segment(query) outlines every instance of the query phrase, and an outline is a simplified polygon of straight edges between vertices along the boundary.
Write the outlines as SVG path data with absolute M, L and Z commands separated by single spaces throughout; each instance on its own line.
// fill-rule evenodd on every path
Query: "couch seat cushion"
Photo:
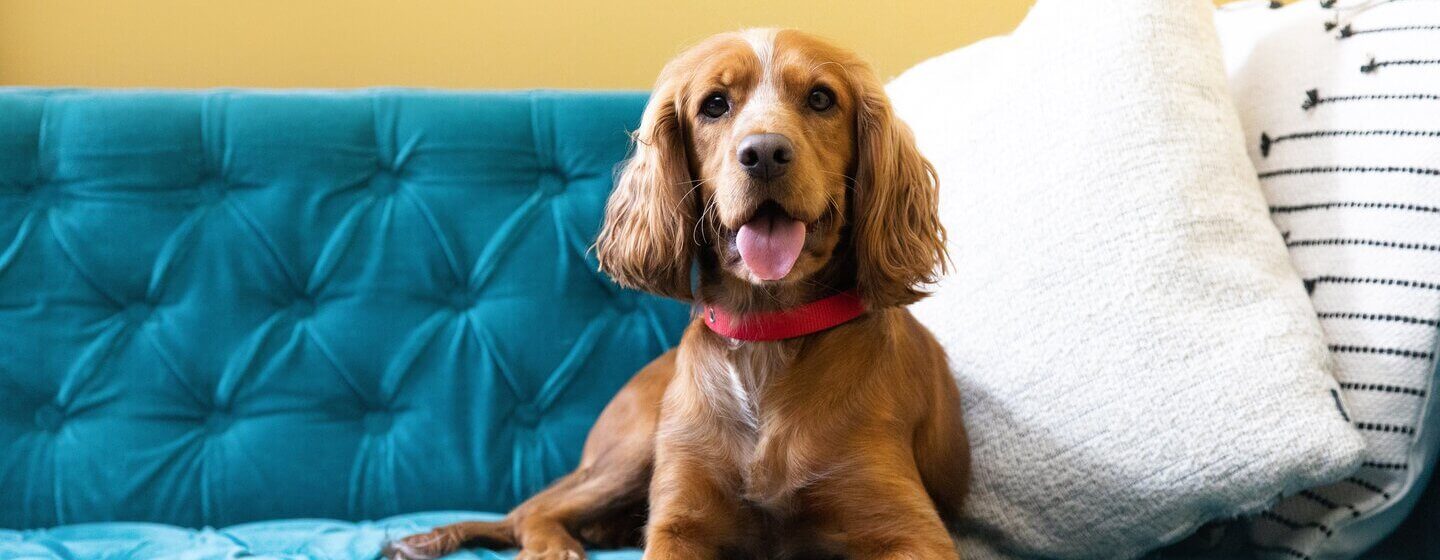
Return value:
M 196 559 L 227 558 L 343 559 L 376 558 L 384 542 L 441 525 L 467 520 L 500 518 L 500 514 L 456 511 L 407 514 L 369 522 L 350 522 L 322 519 L 288 519 L 240 524 L 221 529 L 191 529 L 152 523 L 99 523 L 68 525 L 49 529 L 21 531 L 0 530 L 0 557 L 7 558 L 83 560 L 87 559 L 174 558 Z M 467 550 L 447 558 L 496 560 L 514 558 L 516 551 Z M 640 550 L 591 551 L 590 558 L 596 560 L 631 560 L 640 558 Z

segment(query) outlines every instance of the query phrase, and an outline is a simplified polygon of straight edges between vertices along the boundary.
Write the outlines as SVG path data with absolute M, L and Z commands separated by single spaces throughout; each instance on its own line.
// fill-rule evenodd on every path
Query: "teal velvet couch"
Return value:
M 454 521 L 496 517 L 574 466 L 591 422 L 634 371 L 677 341 L 690 311 L 679 303 L 621 289 L 602 275 L 590 250 L 617 163 L 623 159 L 646 98 L 643 93 L 549 92 L 476 93 L 388 90 L 339 92 L 0 90 L 0 559 L 179 558 L 374 558 L 384 541 Z M 1409 521 L 1373 558 L 1440 558 L 1440 485 L 1433 486 Z M 591 553 L 598 560 L 638 559 L 634 550 Z M 511 558 L 515 552 L 466 551 L 459 558 Z
M 577 464 L 582 440 L 603 406 L 632 373 L 678 340 L 689 310 L 679 303 L 620 289 L 600 272 L 590 250 L 613 179 L 645 101 L 643 93 L 467 93 L 391 90 L 343 92 L 118 92 L 0 89 L 0 558 L 81 558 L 374 557 L 383 541 L 443 523 L 503 512 Z M 595 555 L 599 558 L 638 558 L 630 551 Z M 511 557 L 483 551 L 461 557 Z

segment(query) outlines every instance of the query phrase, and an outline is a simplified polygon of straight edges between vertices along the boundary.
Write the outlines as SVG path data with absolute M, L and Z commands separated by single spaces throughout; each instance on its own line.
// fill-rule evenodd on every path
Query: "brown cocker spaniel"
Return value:
M 635 137 L 635 152 L 617 181 L 596 246 L 602 269 L 623 285 L 695 303 L 697 313 L 678 346 L 640 371 L 606 408 L 586 440 L 580 467 L 497 522 L 462 522 L 388 544 L 386 553 L 395 558 L 433 558 L 467 545 L 521 548 L 521 559 L 581 559 L 585 546 L 645 546 L 645 559 L 681 560 L 743 558 L 955 559 L 959 556 L 948 531 L 967 488 L 968 452 L 957 393 L 942 348 L 904 307 L 926 295 L 922 290 L 945 265 L 944 232 L 938 220 L 935 170 L 917 151 L 909 128 L 895 117 L 876 72 L 854 54 L 797 31 L 761 29 L 715 36 L 685 52 L 663 69 Z

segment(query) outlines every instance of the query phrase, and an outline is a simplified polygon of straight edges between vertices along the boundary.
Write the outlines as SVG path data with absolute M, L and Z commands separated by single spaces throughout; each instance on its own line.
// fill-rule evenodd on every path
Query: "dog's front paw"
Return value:
M 583 551 L 570 549 L 553 550 L 535 551 L 523 550 L 516 556 L 516 560 L 585 560 L 586 557 Z
M 585 560 L 586 556 L 582 544 L 567 535 L 557 535 L 551 538 L 539 539 L 531 538 L 526 540 L 515 560 Z
M 431 532 L 412 535 L 399 540 L 387 542 L 382 549 L 383 557 L 393 560 L 432 560 L 452 553 L 460 548 L 460 542 L 452 533 L 443 531 L 431 531 Z

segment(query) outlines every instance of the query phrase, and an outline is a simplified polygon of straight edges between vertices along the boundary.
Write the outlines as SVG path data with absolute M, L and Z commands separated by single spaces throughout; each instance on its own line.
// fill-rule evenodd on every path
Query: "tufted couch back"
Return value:
M 682 305 L 620 289 L 599 273 L 589 251 L 616 166 L 643 107 L 644 95 L 628 93 L 453 93 L 385 90 L 348 92 L 113 92 L 0 89 L 0 528 L 28 528 L 104 520 L 134 520 L 197 526 L 291 517 L 371 519 L 407 511 L 449 509 L 503 511 L 575 465 L 584 434 L 610 396 L 644 363 L 674 343 L 688 313 Z

